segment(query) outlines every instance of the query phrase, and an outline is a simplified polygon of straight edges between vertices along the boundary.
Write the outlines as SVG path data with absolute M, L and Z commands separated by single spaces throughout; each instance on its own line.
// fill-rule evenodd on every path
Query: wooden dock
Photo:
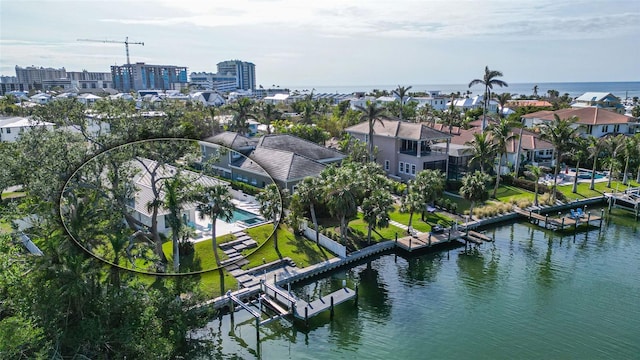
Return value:
M 530 210 L 523 210 L 515 207 L 514 211 L 524 216 L 532 223 L 544 227 L 545 229 L 549 229 L 562 231 L 573 228 L 574 230 L 582 224 L 590 225 L 594 222 L 598 222 L 598 227 L 602 227 L 602 216 L 593 215 L 589 212 L 578 218 L 576 218 L 569 216 L 551 217 L 547 214 L 543 215 Z
M 422 233 L 418 235 L 407 236 L 402 238 L 398 238 L 396 242 L 396 246 L 410 252 L 427 248 L 429 248 L 435 245 L 451 242 L 453 240 L 457 240 L 463 237 L 464 233 L 460 231 L 449 228 L 440 233 Z
M 294 304 L 294 316 L 299 319 L 305 320 L 327 310 L 333 311 L 333 307 L 339 304 L 354 298 L 357 298 L 357 288 L 354 290 L 345 287 L 341 289 L 321 297 L 321 298 L 315 300 L 308 303 L 300 299 Z

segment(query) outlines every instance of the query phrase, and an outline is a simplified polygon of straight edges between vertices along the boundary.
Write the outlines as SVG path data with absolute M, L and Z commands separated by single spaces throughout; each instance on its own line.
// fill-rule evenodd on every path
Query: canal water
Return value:
M 235 359 L 333 359 L 516 358 L 520 359 L 565 358 L 586 359 L 597 358 L 640 359 L 640 224 L 629 217 L 614 215 L 599 229 L 568 235 L 547 231 L 526 223 L 512 223 L 485 231 L 495 242 L 482 245 L 478 251 L 465 252 L 458 248 L 417 256 L 385 255 L 322 279 L 298 286 L 293 290 L 301 297 L 325 294 L 342 286 L 343 279 L 351 287 L 359 283 L 360 294 L 357 308 L 352 301 L 339 305 L 332 321 L 327 313 L 312 319 L 307 327 L 303 322 L 290 323 L 282 320 L 261 327 L 260 342 L 256 341 L 255 322 L 246 311 L 237 312 L 233 320 L 228 315 L 213 320 L 197 334 L 211 357 Z

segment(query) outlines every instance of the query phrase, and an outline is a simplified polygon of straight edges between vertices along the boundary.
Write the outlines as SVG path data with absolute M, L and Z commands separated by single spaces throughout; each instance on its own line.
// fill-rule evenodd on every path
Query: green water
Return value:
M 283 320 L 261 327 L 261 342 L 257 344 L 254 320 L 244 311 L 236 312 L 233 323 L 228 315 L 214 320 L 198 334 L 213 358 L 314 359 L 423 359 L 427 358 L 546 359 L 640 359 L 640 223 L 614 217 L 602 230 L 563 236 L 523 223 L 510 224 L 486 231 L 496 242 L 483 245 L 477 253 L 464 254 L 458 249 L 409 257 L 388 255 L 294 289 L 299 296 L 312 296 L 339 288 L 344 278 L 351 284 L 359 283 L 360 294 L 358 307 L 351 301 L 338 306 L 332 322 L 327 313 L 311 320 L 308 327 L 299 321 L 293 324 Z

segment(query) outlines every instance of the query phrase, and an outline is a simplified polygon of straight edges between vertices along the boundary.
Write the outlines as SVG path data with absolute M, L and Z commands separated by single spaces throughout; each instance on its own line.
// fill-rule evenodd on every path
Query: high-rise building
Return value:
M 131 65 L 111 66 L 111 71 L 113 84 L 113 88 L 123 92 L 143 90 L 178 90 L 187 85 L 187 67 L 168 65 L 152 65 L 139 62 Z
M 64 67 L 59 69 L 30 66 L 25 68 L 16 65 L 15 68 L 17 80 L 18 83 L 27 84 L 41 90 L 43 81 L 48 80 L 57 80 L 67 78 L 66 71 Z
M 249 90 L 255 90 L 256 86 L 255 75 L 255 65 L 250 62 L 245 62 L 238 60 L 227 60 L 229 61 L 224 61 L 217 64 L 217 75 L 235 76 L 236 80 L 236 85 L 238 89 Z
M 200 89 L 207 90 L 216 90 L 222 92 L 228 92 L 233 91 L 237 89 L 237 85 L 236 76 L 232 75 L 222 75 L 214 73 L 202 72 L 192 72 L 190 75 L 190 83 L 196 87 Z

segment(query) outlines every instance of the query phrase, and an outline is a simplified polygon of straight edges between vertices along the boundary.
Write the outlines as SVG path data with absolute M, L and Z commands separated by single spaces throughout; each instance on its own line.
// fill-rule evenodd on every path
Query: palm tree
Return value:
M 166 217 L 168 224 L 172 231 L 173 259 L 173 264 L 174 272 L 179 272 L 180 261 L 179 246 L 179 242 L 180 234 L 184 225 L 181 215 L 183 208 L 183 204 L 191 197 L 188 191 L 183 191 L 186 184 L 180 177 L 175 177 L 165 182 L 165 197 L 163 203 L 164 206 L 169 212 Z
M 601 142 L 599 139 L 591 135 L 590 134 L 587 138 L 587 149 L 589 154 L 589 158 L 593 158 L 593 161 L 591 177 L 590 190 L 594 190 L 595 182 L 595 178 L 597 167 L 597 162 L 600 154 Z
M 482 174 L 486 173 L 485 168 L 486 163 L 493 159 L 495 152 L 495 148 L 487 133 L 481 132 L 483 133 L 473 133 L 474 140 L 467 142 L 464 144 L 472 146 L 472 151 L 473 155 L 469 161 L 471 163 L 479 163 Z
M 609 174 L 607 187 L 611 189 L 611 185 L 614 171 L 614 167 L 616 167 L 617 159 L 618 152 L 624 148 L 625 144 L 624 139 L 624 135 L 621 134 L 617 136 L 610 136 L 603 139 L 603 147 L 608 151 L 609 155 Z
M 203 219 L 207 216 L 211 216 L 211 223 L 212 227 L 211 231 L 212 241 L 212 246 L 217 266 L 220 266 L 220 261 L 217 249 L 216 226 L 216 220 L 219 218 L 225 221 L 229 221 L 233 216 L 233 212 L 236 207 L 232 201 L 232 197 L 227 186 L 218 184 L 203 189 L 203 193 L 196 199 L 200 202 L 197 206 L 200 218 Z
M 399 114 L 400 120 L 403 120 L 403 108 L 405 104 L 405 98 L 408 94 L 408 91 L 413 87 L 411 86 L 406 87 L 398 85 L 397 89 L 393 90 L 393 94 L 397 96 L 399 98 L 400 104 L 400 110 Z
M 541 133 L 540 137 L 544 140 L 548 141 L 553 145 L 555 158 L 554 180 L 552 196 L 552 201 L 556 201 L 557 183 L 557 178 L 560 168 L 561 159 L 570 152 L 573 146 L 575 138 L 578 136 L 578 129 L 574 125 L 578 119 L 574 116 L 568 119 L 560 119 L 558 115 L 554 113 L 554 121 L 550 122 L 545 122 L 541 127 Z
M 490 126 L 489 129 L 496 154 L 498 157 L 498 168 L 493 195 L 495 199 L 500 182 L 501 170 L 503 162 L 503 157 L 506 158 L 507 148 L 508 143 L 516 140 L 520 136 L 511 131 L 513 127 L 520 126 L 520 123 L 510 121 L 503 118 L 500 122 Z
M 424 206 L 423 196 L 418 192 L 411 189 L 413 184 L 410 182 L 408 186 L 408 192 L 406 196 L 402 198 L 401 211 L 404 212 L 409 212 L 410 215 L 408 223 L 408 228 L 411 228 L 412 224 L 413 214 Z
M 344 166 L 337 168 L 332 166 L 324 169 L 322 175 L 326 180 L 322 181 L 325 186 L 325 201 L 331 214 L 339 219 L 342 244 L 346 244 L 347 228 L 347 224 L 346 219 L 356 214 L 362 186 L 357 176 L 357 172 L 354 166 Z
M 432 203 L 441 196 L 445 186 L 445 175 L 439 170 L 426 169 L 421 171 L 417 174 L 412 186 L 411 190 L 419 193 L 422 197 L 423 220 L 424 218 L 424 210 L 428 204 Z
M 247 134 L 249 130 L 248 121 L 249 119 L 253 119 L 252 111 L 253 103 L 250 98 L 243 97 L 233 104 L 230 105 L 230 108 L 234 113 L 232 120 L 231 129 L 236 132 L 243 135 Z
M 389 213 L 393 211 L 393 205 L 394 201 L 390 192 L 385 189 L 377 189 L 368 197 L 364 200 L 361 207 L 363 214 L 363 220 L 368 224 L 367 229 L 367 235 L 368 243 L 371 244 L 371 233 L 374 228 L 381 228 L 388 227 L 390 218 Z
M 503 76 L 502 72 L 495 70 L 490 70 L 486 65 L 484 77 L 481 79 L 475 79 L 470 82 L 468 86 L 470 88 L 475 85 L 480 84 L 485 85 L 484 104 L 483 116 L 482 127 L 482 132 L 486 127 L 486 122 L 487 110 L 490 96 L 490 92 L 493 88 L 493 86 L 508 87 L 507 83 L 501 80 L 497 79 L 497 77 L 501 77 Z
M 538 85 L 534 85 L 533 90 L 533 96 L 534 98 L 538 98 L 538 89 L 539 89 Z
M 541 167 L 536 165 L 527 165 L 527 168 L 531 173 L 534 183 L 534 205 L 538 207 L 538 192 L 539 180 L 542 175 L 543 172 Z
M 318 222 L 315 210 L 315 206 L 320 203 L 322 199 L 322 195 L 321 191 L 323 187 L 321 182 L 321 178 L 311 177 L 306 177 L 296 185 L 294 197 L 301 205 L 309 207 L 312 222 L 313 222 L 316 233 L 316 243 L 319 243 L 319 239 Z
M 572 193 L 577 193 L 578 176 L 581 162 L 583 160 L 588 156 L 588 140 L 584 138 L 576 137 L 575 139 L 574 146 L 571 152 L 573 156 L 576 161 L 576 168 L 572 190 Z
M 623 174 L 623 184 L 626 185 L 628 184 L 628 173 L 630 160 L 635 153 L 637 146 L 636 141 L 634 137 L 628 137 L 621 134 L 620 136 L 624 136 L 623 141 L 624 145 L 623 146 L 625 160 L 625 164 Z
M 286 198 L 286 189 L 280 190 L 277 184 L 271 183 L 264 188 L 256 197 L 256 199 L 260 205 L 259 211 L 264 218 L 272 220 L 274 228 L 274 247 L 278 250 L 278 228 L 280 220 L 282 217 L 283 210 L 285 207 L 284 203 Z
M 374 148 L 373 139 L 375 123 L 378 122 L 384 127 L 384 123 L 382 122 L 382 118 L 385 117 L 386 111 L 385 107 L 379 106 L 375 102 L 367 101 L 364 107 L 357 105 L 356 104 L 356 108 L 361 112 L 360 117 L 360 121 L 367 121 L 369 125 L 368 139 L 369 147 L 369 151 L 370 161 L 374 161 Z
M 270 103 L 261 102 L 258 107 L 258 111 L 260 120 L 259 121 L 267 127 L 267 134 L 271 134 L 271 123 L 275 120 L 281 118 L 282 114 L 276 107 L 274 104 Z
M 512 99 L 512 95 L 510 93 L 506 92 L 507 93 L 498 94 L 496 95 L 496 99 L 497 99 L 500 106 L 500 117 L 504 117 L 504 109 L 509 101 Z
M 482 202 L 487 200 L 488 196 L 486 188 L 486 184 L 489 180 L 489 176 L 479 171 L 475 171 L 474 173 L 465 175 L 462 179 L 462 185 L 459 191 L 462 196 L 467 200 L 471 202 L 469 213 L 471 219 L 473 213 L 473 209 L 476 202 Z

